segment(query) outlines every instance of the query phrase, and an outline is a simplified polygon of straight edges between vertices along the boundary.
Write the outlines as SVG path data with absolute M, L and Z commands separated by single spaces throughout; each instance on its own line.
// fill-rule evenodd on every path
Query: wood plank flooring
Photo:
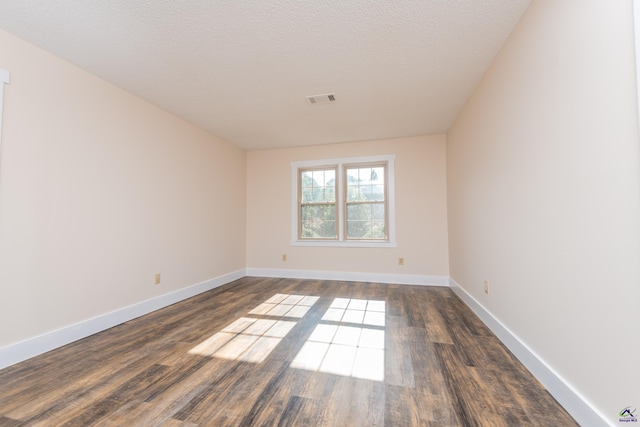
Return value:
M 0 426 L 319 426 L 577 426 L 571 417 L 449 288 L 391 285 L 370 283 L 254 278 L 247 277 L 0 371 Z

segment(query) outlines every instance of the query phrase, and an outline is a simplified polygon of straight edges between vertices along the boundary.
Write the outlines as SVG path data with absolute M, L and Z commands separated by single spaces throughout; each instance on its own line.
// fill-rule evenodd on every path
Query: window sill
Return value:
M 397 247 L 397 243 L 394 241 L 344 241 L 332 240 L 326 241 L 294 240 L 290 242 L 291 246 L 312 247 L 356 247 L 379 248 Z

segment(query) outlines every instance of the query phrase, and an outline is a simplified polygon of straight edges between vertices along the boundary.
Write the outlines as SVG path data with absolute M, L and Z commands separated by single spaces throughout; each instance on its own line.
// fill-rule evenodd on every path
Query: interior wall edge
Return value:
M 241 278 L 245 276 L 245 270 L 241 269 L 162 295 L 97 316 L 71 325 L 0 348 L 0 369 L 2 369 L 46 352 L 60 347 L 160 309 L 197 295 Z
M 388 284 L 411 285 L 434 286 L 449 286 L 449 276 L 436 276 L 401 274 L 367 273 L 359 272 L 333 271 L 311 270 L 276 269 L 260 268 L 247 268 L 247 276 L 254 277 L 286 278 L 295 279 L 326 280 L 379 283 Z
M 599 411 L 578 391 L 542 359 L 505 325 L 452 278 L 449 278 L 449 285 L 452 290 L 485 324 L 499 339 L 547 389 L 553 396 L 571 415 L 580 425 L 597 426 L 608 426 L 607 418 Z

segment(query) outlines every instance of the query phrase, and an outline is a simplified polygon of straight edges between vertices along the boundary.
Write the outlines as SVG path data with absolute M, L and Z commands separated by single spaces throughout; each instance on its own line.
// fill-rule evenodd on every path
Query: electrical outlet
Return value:
M 398 265 L 402 266 L 405 265 L 405 261 L 403 257 L 399 257 L 398 260 Z
M 488 280 L 485 280 L 484 283 L 484 290 L 485 294 L 489 294 L 489 284 Z
M 161 280 L 161 276 L 160 273 L 157 273 L 155 276 L 155 283 L 156 285 L 160 284 Z
M 287 261 L 287 254 L 282 254 L 282 261 L 285 262 Z

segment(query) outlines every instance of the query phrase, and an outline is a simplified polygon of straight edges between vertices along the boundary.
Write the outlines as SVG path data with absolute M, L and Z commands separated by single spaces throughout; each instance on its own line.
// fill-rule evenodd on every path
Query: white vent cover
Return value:
M 329 94 L 323 94 L 308 96 L 306 96 L 307 101 L 312 105 L 323 104 L 333 102 L 335 102 L 335 96 L 334 92 Z

